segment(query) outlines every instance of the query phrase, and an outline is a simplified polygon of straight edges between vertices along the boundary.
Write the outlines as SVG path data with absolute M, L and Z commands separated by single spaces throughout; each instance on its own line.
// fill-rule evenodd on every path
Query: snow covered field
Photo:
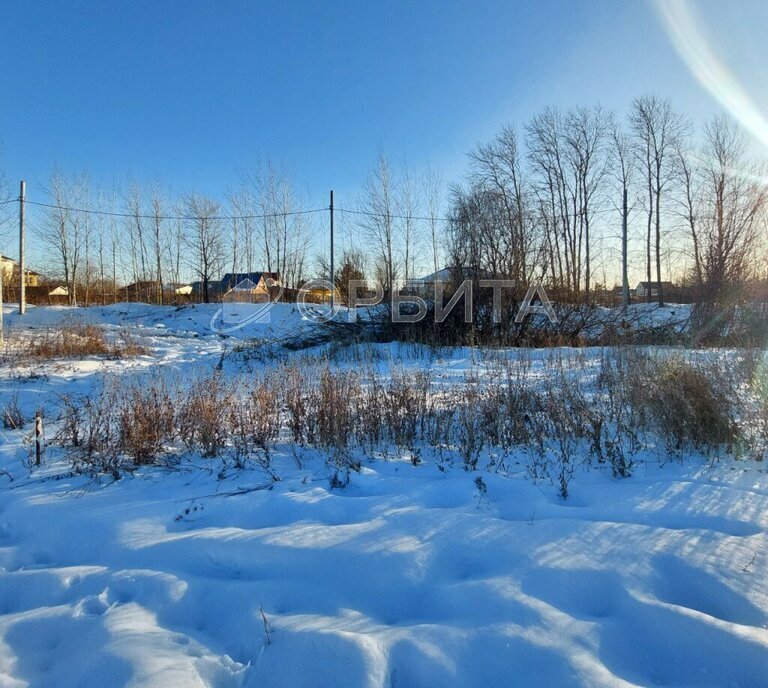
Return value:
M 523 464 L 513 464 L 503 473 L 444 465 L 429 457 L 415 467 L 407 457 L 367 460 L 344 489 L 331 489 L 328 468 L 319 451 L 277 446 L 272 469 L 279 481 L 257 466 L 237 471 L 216 460 L 190 456 L 173 472 L 147 467 L 116 482 L 71 474 L 64 453 L 49 446 L 44 467 L 27 470 L 31 424 L 0 433 L 0 518 L 0 686 L 300 687 L 535 686 L 768 686 L 768 476 L 761 462 L 644 456 L 629 479 L 617 480 L 604 467 L 579 470 L 564 501 L 549 480 L 533 481 Z M 0 364 L 0 408 L 14 398 L 28 420 L 42 404 L 52 425 L 59 394 L 90 391 L 105 372 L 126 378 L 160 368 L 185 376 L 220 366 L 232 340 L 209 334 L 210 309 L 165 309 L 133 304 L 73 313 L 66 309 L 34 309 L 23 322 L 9 314 L 11 330 L 48 327 L 76 316 L 115 330 L 127 326 L 152 353 L 135 359 L 37 362 L 28 365 Z M 426 355 L 408 347 L 380 346 L 378 368 L 431 369 L 441 381 L 459 383 L 469 373 L 483 374 L 484 354 L 464 349 Z M 279 339 L 305 326 L 291 306 L 281 306 L 275 318 L 241 336 Z M 249 375 L 259 366 L 279 364 L 229 357 L 223 362 L 226 375 Z M 565 359 L 584 354 L 564 349 Z

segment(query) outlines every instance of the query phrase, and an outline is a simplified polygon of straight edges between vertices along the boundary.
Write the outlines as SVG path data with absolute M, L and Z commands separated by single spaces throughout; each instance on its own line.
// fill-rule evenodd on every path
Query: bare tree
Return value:
M 621 200 L 620 204 L 621 226 L 621 268 L 622 290 L 622 304 L 626 306 L 630 300 L 628 272 L 628 231 L 630 207 L 629 202 L 629 193 L 635 168 L 635 161 L 631 147 L 631 143 L 619 124 L 614 121 L 611 128 L 611 137 L 613 152 L 613 163 L 612 168 L 613 176 L 618 187 Z
M 150 296 L 147 292 L 146 287 L 151 278 L 148 268 L 147 230 L 143 211 L 141 186 L 136 182 L 132 182 L 129 187 L 124 200 L 125 226 L 125 236 L 132 275 L 131 279 L 133 283 L 137 285 L 136 295 L 139 300 L 149 301 Z
M 759 227 L 764 227 L 766 204 L 768 200 L 765 165 L 756 165 L 746 160 L 746 141 L 735 123 L 722 116 L 716 118 L 705 127 L 704 163 L 704 210 L 701 214 L 702 260 L 706 301 L 710 303 L 732 300 L 738 295 L 747 278 L 754 275 L 756 266 L 758 233 Z
M 79 209 L 87 209 L 87 179 L 85 175 L 69 178 L 57 168 L 54 168 L 49 181 L 49 192 L 51 199 L 51 207 L 44 221 L 38 226 L 37 235 L 51 253 L 52 262 L 58 265 L 68 291 L 68 301 L 70 305 L 77 305 L 77 287 L 85 241 L 84 214 Z
M 182 201 L 183 210 L 188 223 L 187 244 L 190 250 L 190 266 L 197 274 L 201 282 L 203 299 L 204 304 L 210 302 L 210 287 L 215 275 L 221 271 L 225 262 L 225 249 L 221 229 L 221 222 L 219 216 L 220 207 L 218 203 L 202 195 L 193 193 L 185 196 Z
M 228 200 L 233 215 L 232 222 L 231 252 L 232 256 L 232 273 L 240 272 L 242 267 L 247 274 L 253 272 L 255 263 L 255 244 L 254 240 L 255 226 L 254 220 L 250 215 L 254 207 L 248 188 L 241 188 L 230 193 Z
M 491 142 L 479 145 L 468 154 L 471 162 L 470 179 L 477 191 L 486 192 L 495 198 L 495 203 L 490 203 L 490 197 L 477 207 L 492 211 L 496 217 L 495 221 L 485 224 L 490 231 L 483 234 L 489 259 L 488 267 L 492 273 L 511 279 L 522 285 L 530 278 L 530 269 L 533 263 L 534 227 L 529 209 L 529 192 L 523 168 L 516 130 L 507 124 Z
M 396 231 L 394 215 L 396 189 L 392 175 L 389 161 L 380 150 L 376 165 L 365 181 L 359 205 L 363 218 L 362 225 L 374 243 L 379 274 L 385 295 L 391 294 L 399 275 L 395 259 Z
M 695 278 L 699 296 L 703 293 L 704 275 L 703 262 L 699 223 L 702 200 L 702 169 L 695 155 L 688 150 L 681 140 L 677 143 L 675 152 L 676 158 L 676 168 L 679 178 L 679 205 L 682 209 L 682 216 L 690 234 Z
M 580 240 L 574 223 L 576 200 L 574 193 L 575 185 L 565 152 L 564 124 L 562 114 L 551 106 L 538 114 L 526 125 L 528 153 L 535 177 L 534 189 L 537 197 L 536 206 L 540 216 L 540 221 L 546 233 L 547 264 L 552 274 L 552 285 L 575 293 L 579 291 L 581 282 Z
M 636 146 L 646 177 L 648 193 L 647 278 L 651 283 L 651 257 L 652 227 L 655 227 L 655 262 L 659 305 L 663 305 L 664 301 L 661 274 L 661 208 L 662 196 L 669 183 L 674 177 L 671 161 L 678 140 L 685 130 L 684 120 L 672 111 L 670 102 L 651 95 L 635 99 L 631 106 L 630 122 L 636 141 Z M 648 301 L 652 300 L 650 287 L 648 293 Z
M 415 266 L 419 249 L 420 239 L 416 218 L 420 211 L 420 195 L 416 179 L 410 171 L 405 160 L 401 166 L 399 182 L 397 186 L 397 196 L 396 203 L 397 213 L 401 218 L 401 232 L 403 247 L 403 275 L 406 284 L 415 277 Z
M 176 217 L 172 222 L 166 249 L 168 257 L 168 266 L 173 284 L 181 284 L 182 280 L 183 256 L 186 245 L 184 221 Z M 178 203 L 177 208 L 179 214 L 183 213 L 184 207 L 182 203 Z
M 164 302 L 164 289 L 163 256 L 165 252 L 166 237 L 165 236 L 165 212 L 166 204 L 161 192 L 159 184 L 156 183 L 152 185 L 150 192 L 152 243 L 152 249 L 154 261 L 155 273 L 154 277 L 157 284 L 157 303 L 162 306 Z
M 547 257 L 546 265 L 555 286 L 563 287 L 577 295 L 584 286 L 585 297 L 589 300 L 592 276 L 593 215 L 599 208 L 604 178 L 608 169 L 607 147 L 610 117 L 598 106 L 591 108 L 575 108 L 564 115 L 554 108 L 547 108 L 532 119 L 526 127 L 529 155 L 535 179 L 534 190 L 536 197 L 535 207 L 544 231 L 544 252 Z
M 441 256 L 440 245 L 441 240 L 440 225 L 440 220 L 439 216 L 441 211 L 442 193 L 442 178 L 439 172 L 429 165 L 422 181 L 423 190 L 429 221 L 429 236 L 431 248 L 433 269 L 436 274 L 440 269 L 440 260 Z
M 283 284 L 290 287 L 298 286 L 301 280 L 309 243 L 309 226 L 305 216 L 297 210 L 305 203 L 303 197 L 297 192 L 290 173 L 287 169 L 267 160 L 256 164 L 251 172 L 241 173 L 241 188 L 231 196 L 232 205 L 245 217 L 237 218 L 237 228 L 238 244 L 243 243 L 238 249 L 238 255 L 245 253 L 246 262 L 252 264 L 258 251 L 254 249 L 257 242 L 261 245 L 262 270 L 280 273 Z M 254 238 L 255 233 L 259 234 L 258 242 Z
M 585 300 L 589 303 L 592 272 L 592 248 L 593 238 L 591 234 L 593 214 L 599 201 L 598 195 L 602 188 L 602 182 L 608 170 L 608 158 L 606 154 L 606 140 L 609 129 L 609 118 L 599 105 L 592 108 L 576 108 L 567 114 L 565 124 L 566 151 L 574 179 L 574 220 L 579 229 L 579 243 L 583 236 L 584 248 L 584 276 Z

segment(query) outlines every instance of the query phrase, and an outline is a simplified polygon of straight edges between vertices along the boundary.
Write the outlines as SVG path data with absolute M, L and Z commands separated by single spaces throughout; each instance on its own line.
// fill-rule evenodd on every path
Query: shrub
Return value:
M 459 456 L 463 462 L 465 470 L 475 470 L 485 443 L 485 435 L 480 417 L 478 413 L 478 407 L 481 396 L 477 378 L 468 377 L 462 390 L 462 396 L 456 410 L 456 443 Z
M 340 372 L 334 373 L 327 367 L 321 372 L 318 394 L 313 405 L 317 420 L 317 437 L 316 441 L 319 446 L 338 449 L 347 448 L 354 433 L 354 402 L 360 393 L 359 378 L 353 373 Z
M 271 448 L 278 436 L 280 427 L 280 401 L 277 393 L 279 381 L 268 378 L 254 382 L 243 394 L 230 394 L 227 400 L 228 427 L 237 468 L 242 467 L 245 460 L 258 456 L 265 467 L 270 466 Z
M 406 449 L 413 454 L 416 449 L 417 440 L 422 437 L 429 409 L 429 400 L 430 378 L 429 373 L 422 371 L 408 374 L 393 370 L 390 382 L 383 397 L 384 403 L 383 413 L 387 429 L 392 442 L 400 449 Z M 366 398 L 366 403 L 372 406 L 376 411 L 381 412 L 374 398 L 369 394 Z
M 132 387 L 118 399 L 119 413 L 118 419 L 120 438 L 120 449 L 138 465 L 155 463 L 163 451 L 164 444 L 172 440 L 174 436 L 174 403 L 163 381 L 156 381 L 144 387 Z
M 180 399 L 177 411 L 177 424 L 179 436 L 189 450 L 198 448 L 205 457 L 216 457 L 226 444 L 228 436 L 226 418 L 228 406 L 225 402 L 229 392 L 225 387 L 220 373 L 218 371 L 209 377 L 202 377 L 195 381 L 187 392 Z
M 636 385 L 636 402 L 645 406 L 650 421 L 670 449 L 677 450 L 688 447 L 706 449 L 733 443 L 737 437 L 737 428 L 734 415 L 737 400 L 733 390 L 719 368 L 713 364 L 694 364 L 678 357 L 659 359 L 646 358 L 646 364 L 639 369 L 645 379 Z
M 18 400 L 15 394 L 2 410 L 2 423 L 4 428 L 8 430 L 14 430 L 21 429 L 26 422 L 26 420 L 18 405 Z

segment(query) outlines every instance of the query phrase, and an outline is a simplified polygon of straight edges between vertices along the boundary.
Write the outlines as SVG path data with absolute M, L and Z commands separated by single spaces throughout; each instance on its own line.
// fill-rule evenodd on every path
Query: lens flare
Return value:
M 675 49 L 697 79 L 727 110 L 736 119 L 758 140 L 768 149 L 768 121 L 737 78 L 726 67 L 711 48 L 699 19 L 687 0 L 656 0 L 655 6 Z

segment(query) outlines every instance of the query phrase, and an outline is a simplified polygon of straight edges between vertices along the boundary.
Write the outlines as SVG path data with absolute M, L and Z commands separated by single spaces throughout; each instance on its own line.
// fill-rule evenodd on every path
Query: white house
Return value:
M 651 298 L 657 298 L 659 294 L 659 285 L 661 283 L 662 293 L 669 294 L 674 288 L 674 283 L 666 281 L 655 282 L 640 281 L 635 289 L 635 296 L 639 299 L 648 299 L 649 289 Z

